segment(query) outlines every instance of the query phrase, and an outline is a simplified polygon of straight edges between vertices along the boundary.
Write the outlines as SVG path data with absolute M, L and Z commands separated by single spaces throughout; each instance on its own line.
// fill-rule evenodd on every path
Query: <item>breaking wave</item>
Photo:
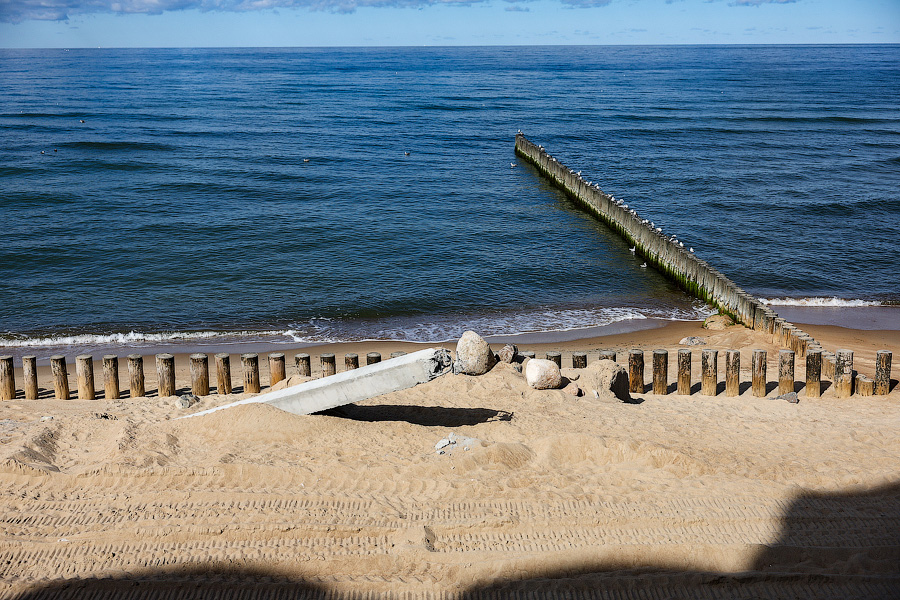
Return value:
M 776 306 L 828 307 L 852 307 L 881 306 L 883 303 L 879 301 L 870 301 L 858 299 L 845 299 L 833 297 L 785 298 L 760 298 L 760 301 L 767 305 Z

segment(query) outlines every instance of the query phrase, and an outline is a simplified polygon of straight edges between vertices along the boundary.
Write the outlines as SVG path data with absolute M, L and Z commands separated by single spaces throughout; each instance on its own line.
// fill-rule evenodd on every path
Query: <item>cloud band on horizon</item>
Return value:
M 0 22 L 17 23 L 29 20 L 67 21 L 73 15 L 101 13 L 158 15 L 164 12 L 188 10 L 231 12 L 243 12 L 292 8 L 304 8 L 314 11 L 326 11 L 340 13 L 351 13 L 360 8 L 420 8 L 428 6 L 467 6 L 488 3 L 492 0 L 0 0 Z M 607 6 L 615 0 L 557 0 L 568 8 L 590 8 Z M 730 6 L 759 6 L 763 4 L 784 4 L 796 2 L 800 0 L 731 0 Z M 530 0 L 505 0 L 512 3 L 525 2 Z M 674 0 L 665 0 L 668 4 Z

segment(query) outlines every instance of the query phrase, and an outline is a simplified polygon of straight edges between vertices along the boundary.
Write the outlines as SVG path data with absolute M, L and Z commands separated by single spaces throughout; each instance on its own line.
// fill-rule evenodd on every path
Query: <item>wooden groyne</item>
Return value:
M 706 302 L 739 323 L 772 336 L 774 342 L 804 358 L 809 351 L 822 351 L 826 372 L 835 365 L 835 354 L 824 350 L 820 344 L 798 327 L 782 319 L 771 309 L 688 249 L 673 236 L 666 235 L 650 221 L 641 217 L 633 208 L 601 190 L 597 184 L 587 181 L 577 172 L 563 164 L 519 132 L 515 140 L 515 153 L 530 163 L 577 204 L 624 238 L 647 263 L 676 283 L 688 293 Z
M 561 365 L 584 370 L 592 360 L 619 360 L 628 367 L 629 390 L 633 393 L 692 395 L 698 391 L 704 395 L 741 396 L 741 351 L 730 349 L 722 351 L 725 357 L 724 380 L 718 365 L 718 349 L 701 349 L 699 365 L 692 364 L 694 355 L 689 348 L 679 348 L 670 370 L 668 349 L 651 350 L 652 384 L 648 386 L 645 374 L 645 350 L 634 348 L 626 351 L 609 349 L 592 352 L 578 351 L 568 352 L 565 362 L 561 351 L 546 351 L 545 358 Z M 211 381 L 208 354 L 196 353 L 190 355 L 190 379 L 176 382 L 175 354 L 155 354 L 156 389 L 152 390 L 145 385 L 144 357 L 134 354 L 121 358 L 115 355 L 103 355 L 103 397 L 107 400 L 129 397 L 170 397 L 187 394 L 203 397 L 211 394 L 258 393 L 262 391 L 259 354 L 251 353 L 240 354 L 243 387 L 233 388 L 229 353 L 216 353 L 216 379 Z M 828 373 L 824 373 L 821 350 L 810 350 L 806 356 L 804 377 L 798 382 L 795 377 L 793 350 L 778 351 L 777 388 L 770 385 L 767 350 L 753 348 L 746 357 L 751 359 L 750 380 L 753 397 L 768 397 L 777 389 L 779 394 L 802 389 L 808 399 L 821 397 L 823 380 L 832 381 L 836 398 L 890 394 L 892 352 L 885 350 L 876 351 L 874 378 L 854 371 L 853 351 L 837 350 L 838 365 Z M 45 399 L 70 400 L 69 372 L 63 355 L 51 357 L 51 372 L 40 387 L 35 356 L 22 357 L 20 375 L 24 380 L 23 388 L 18 388 L 13 356 L 0 356 L 0 401 L 20 399 L 28 400 Z M 303 379 L 323 378 L 359 368 L 359 354 L 345 353 L 341 372 L 336 369 L 336 357 L 332 352 L 319 355 L 320 369 L 313 373 L 310 354 L 300 352 L 294 356 L 296 374 Z M 91 355 L 76 356 L 77 400 L 94 400 L 100 397 L 100 390 L 94 388 L 94 364 Z M 268 354 L 268 387 L 273 387 L 288 377 L 284 352 Z M 125 389 L 119 387 L 119 360 L 127 365 L 129 386 Z M 368 352 L 366 364 L 371 365 L 382 361 L 380 353 Z M 518 352 L 519 359 L 536 358 L 536 351 L 524 350 Z M 700 390 L 693 390 L 694 374 L 699 371 Z M 676 373 L 676 378 L 670 382 L 669 373 Z M 394 351 L 392 358 L 406 353 Z

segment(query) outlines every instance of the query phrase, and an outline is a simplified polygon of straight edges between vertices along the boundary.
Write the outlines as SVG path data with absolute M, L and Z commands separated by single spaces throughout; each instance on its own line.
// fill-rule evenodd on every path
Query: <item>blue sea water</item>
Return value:
M 340 340 L 371 339 L 446 340 L 471 327 L 485 334 L 561 330 L 643 318 L 698 318 L 707 309 L 632 256 L 623 242 L 577 208 L 513 154 L 517 130 L 681 240 L 751 293 L 782 303 L 856 304 L 900 302 L 900 45 L 852 46 L 470 47 L 465 48 L 0 50 L 0 346 L 212 339 Z

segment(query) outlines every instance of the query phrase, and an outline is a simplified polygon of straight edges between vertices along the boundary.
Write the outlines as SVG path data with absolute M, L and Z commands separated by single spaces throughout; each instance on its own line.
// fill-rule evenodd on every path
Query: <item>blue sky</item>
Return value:
M 0 47 L 130 47 L 327 46 L 594 44 L 900 43 L 900 0 L 0 0 Z

